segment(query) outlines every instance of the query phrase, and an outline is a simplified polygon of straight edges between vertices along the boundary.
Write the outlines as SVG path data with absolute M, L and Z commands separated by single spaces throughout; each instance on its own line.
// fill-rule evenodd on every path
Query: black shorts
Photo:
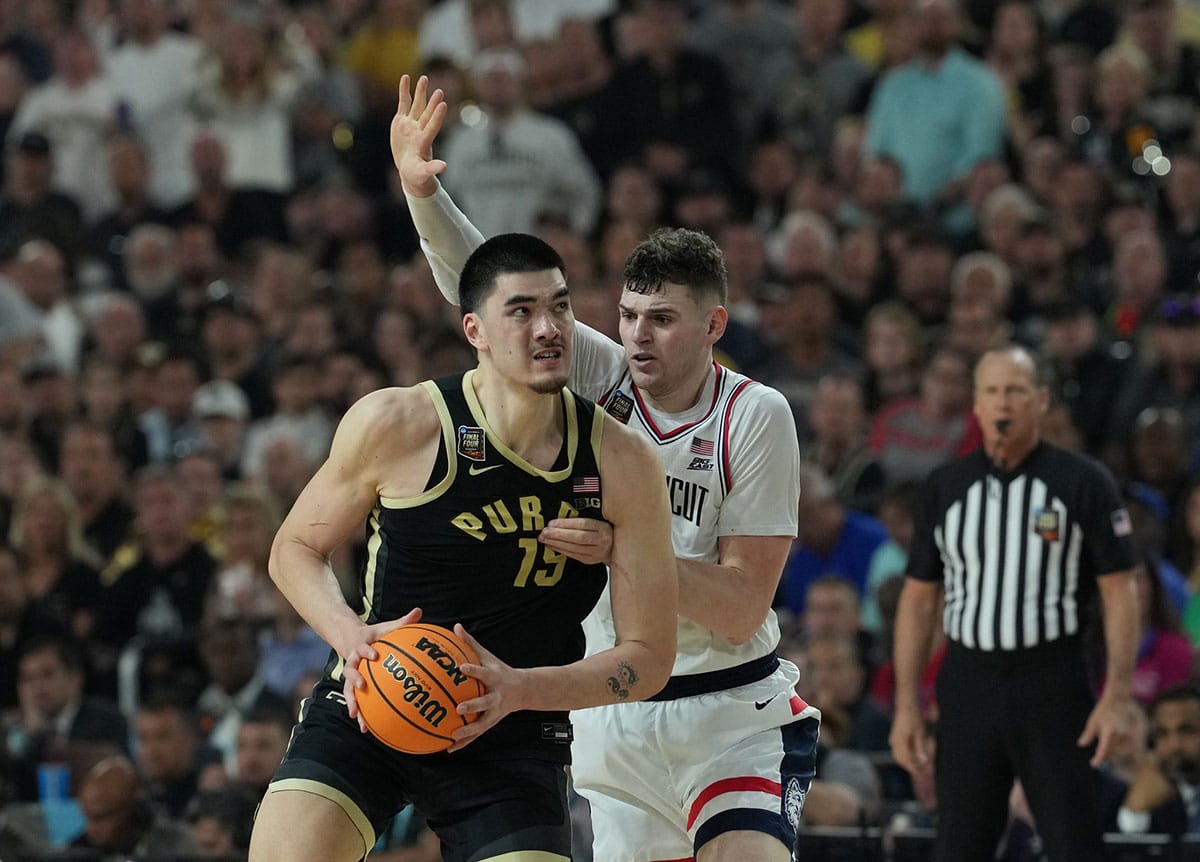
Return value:
M 474 862 L 511 852 L 539 850 L 571 858 L 571 829 L 568 809 L 566 768 L 561 757 L 540 757 L 524 748 L 486 750 L 486 756 L 469 756 L 477 743 L 455 754 L 408 755 L 392 750 L 360 730 L 348 714 L 339 686 L 326 680 L 316 686 L 312 697 L 305 702 L 286 754 L 267 791 L 295 789 L 320 794 L 340 805 L 355 823 L 369 847 L 387 827 L 391 819 L 408 804 L 413 804 L 440 838 L 445 862 Z

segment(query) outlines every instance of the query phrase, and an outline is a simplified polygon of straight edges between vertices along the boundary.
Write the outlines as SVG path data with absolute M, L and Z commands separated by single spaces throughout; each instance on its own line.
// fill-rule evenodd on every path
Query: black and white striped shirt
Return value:
M 1109 473 L 1098 462 L 1042 442 L 1013 472 L 999 473 L 981 450 L 935 469 L 925 486 L 907 575 L 924 581 L 943 580 L 946 603 L 942 623 L 949 639 L 967 648 L 989 651 L 1025 649 L 1079 633 L 1095 594 L 1097 577 L 1131 568 L 1134 564 L 1130 519 Z

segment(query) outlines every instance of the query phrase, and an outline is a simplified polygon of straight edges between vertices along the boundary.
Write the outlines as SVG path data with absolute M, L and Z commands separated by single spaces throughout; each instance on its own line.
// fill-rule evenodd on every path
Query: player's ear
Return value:
M 481 318 L 476 312 L 469 312 L 463 316 L 462 324 L 465 337 L 470 345 L 477 350 L 487 346 L 487 340 L 486 335 Z
M 709 313 L 708 326 L 708 335 L 711 343 L 714 343 L 722 338 L 728 323 L 728 312 L 722 305 L 715 305 Z

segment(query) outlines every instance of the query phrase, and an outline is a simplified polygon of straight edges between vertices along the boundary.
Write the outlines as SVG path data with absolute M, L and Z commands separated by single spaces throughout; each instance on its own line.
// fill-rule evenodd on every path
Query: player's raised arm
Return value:
M 440 292 L 452 304 L 458 305 L 458 278 L 470 253 L 484 242 L 484 238 L 453 201 L 436 178 L 447 167 L 444 161 L 432 158 L 432 148 L 443 122 L 447 108 L 441 90 L 428 91 L 428 78 L 421 76 L 410 94 L 410 78 L 405 74 L 399 84 L 398 106 L 390 128 L 391 150 L 413 221 Z

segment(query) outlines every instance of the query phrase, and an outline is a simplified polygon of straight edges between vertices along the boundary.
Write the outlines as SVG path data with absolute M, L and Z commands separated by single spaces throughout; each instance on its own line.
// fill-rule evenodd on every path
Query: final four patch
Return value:
M 604 409 L 615 419 L 623 424 L 627 423 L 632 411 L 633 405 L 633 400 L 618 389 Z
M 473 461 L 486 461 L 486 436 L 483 428 L 461 425 L 457 430 L 457 450 L 459 454 Z
M 1060 524 L 1059 513 L 1054 510 L 1039 510 L 1035 514 L 1033 528 L 1035 533 L 1045 541 L 1051 542 L 1059 540 Z

